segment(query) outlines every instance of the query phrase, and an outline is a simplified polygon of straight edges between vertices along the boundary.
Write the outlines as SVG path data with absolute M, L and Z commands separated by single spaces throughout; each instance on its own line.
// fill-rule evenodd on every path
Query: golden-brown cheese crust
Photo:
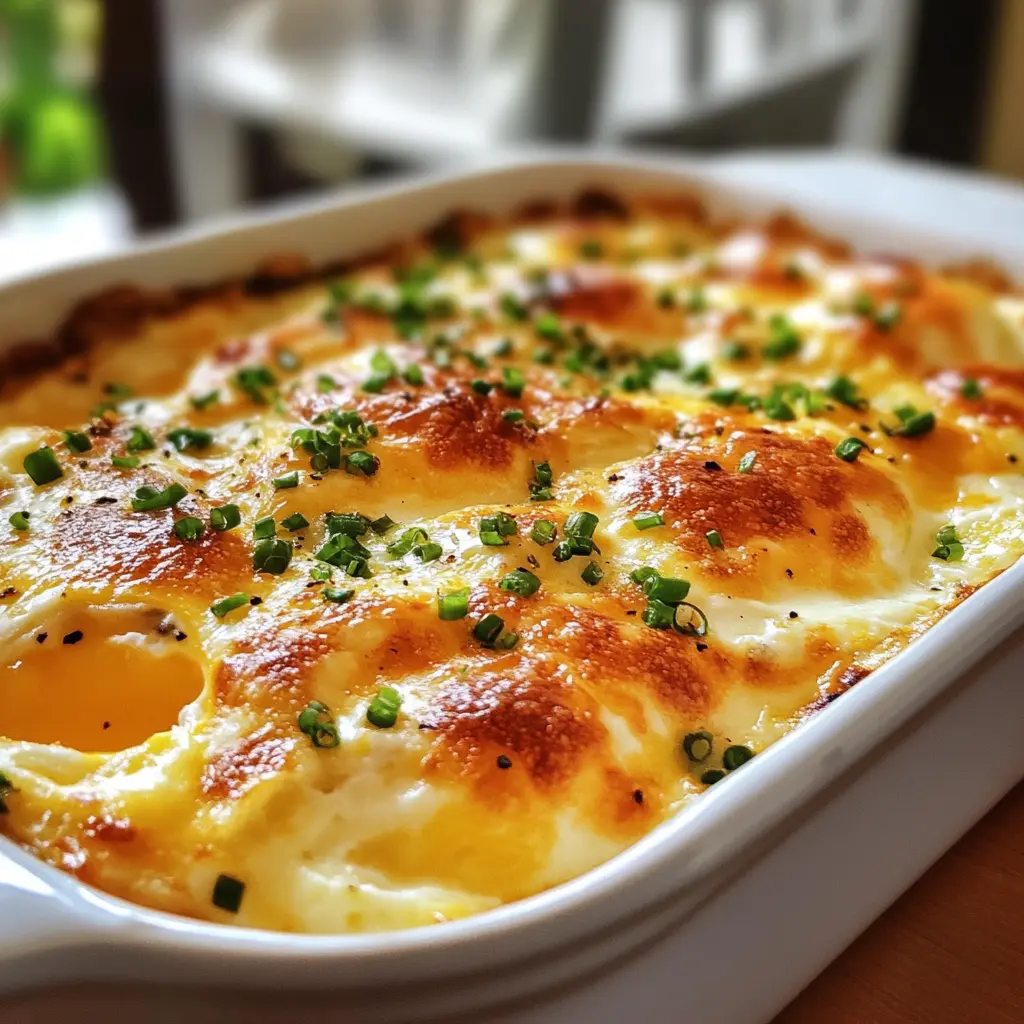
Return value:
M 623 199 L 592 191 L 565 208 L 539 203 L 503 221 L 466 213 L 367 259 L 314 271 L 303 258 L 279 258 L 245 281 L 153 295 L 126 286 L 81 306 L 50 346 L 0 373 L 0 800 L 0 830 L 45 860 L 117 896 L 199 918 L 294 931 L 370 931 L 450 920 L 535 893 L 581 873 L 625 848 L 712 785 L 730 745 L 756 753 L 869 675 L 1024 550 L 1024 303 L 1003 275 L 983 263 L 939 273 L 893 256 L 860 256 L 784 214 L 763 223 L 712 223 L 693 195 Z M 380 460 L 373 476 L 318 466 L 292 432 L 318 430 L 340 409 L 376 428 L 355 445 Z M 688 598 L 708 619 L 706 636 L 648 625 L 648 599 L 631 574 L 643 566 L 690 583 Z M 330 512 L 398 520 L 384 536 L 365 531 L 369 576 L 319 562 Z M 561 560 L 532 531 L 544 519 L 563 537 L 572 514 L 597 515 L 594 551 Z M 271 516 L 293 552 L 277 576 L 254 565 L 254 524 Z M 316 747 L 297 720 L 312 700 L 327 706 L 339 745 Z M 23 459 L 44 443 L 55 451 L 64 476 L 35 487 Z M 393 727 L 375 728 L 366 709 L 383 685 L 398 689 L 403 702 Z M 173 508 L 132 511 L 136 490 L 180 484 L 187 493 Z M 413 526 L 442 548 L 435 561 L 385 550 Z M 517 523 L 504 545 L 481 544 L 479 520 L 502 512 Z M 219 874 L 246 884 L 237 915 L 211 902 Z M 515 646 L 481 643 L 473 628 L 485 615 L 499 615 Z M 920 437 L 895 434 L 908 405 L 936 419 Z M 525 597 L 498 585 L 514 569 L 535 574 L 540 589 Z M 707 759 L 689 759 L 681 741 L 700 729 L 714 737 Z M 466 617 L 441 620 L 438 596 L 465 591 Z M 934 557 L 943 526 L 954 525 L 963 559 Z M 229 503 L 239 506 L 238 528 L 213 530 L 210 511 Z M 133 468 L 115 465 L 139 440 L 138 427 L 153 437 Z M 835 446 L 852 436 L 864 444 L 853 462 L 838 458 Z M 552 472 L 551 496 L 530 494 L 543 463 Z M 175 534 L 184 516 L 204 522 L 196 541 Z M 72 451 L 60 431 L 85 431 L 90 449 Z M 253 367 L 272 373 L 272 384 L 241 386 Z M 245 602 L 220 616 L 210 606 L 237 593 Z M 210 432 L 190 448 L 177 428 Z M 633 520 L 656 512 L 665 522 L 642 530 Z M 27 531 L 7 518 L 27 511 Z

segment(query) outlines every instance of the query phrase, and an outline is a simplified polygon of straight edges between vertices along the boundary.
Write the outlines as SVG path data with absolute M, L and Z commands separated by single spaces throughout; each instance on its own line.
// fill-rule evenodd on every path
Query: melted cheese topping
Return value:
M 460 250 L 439 255 L 419 241 L 351 271 L 332 293 L 322 277 L 269 297 L 222 290 L 175 312 L 126 323 L 100 316 L 83 352 L 0 391 L 0 811 L 0 830 L 45 860 L 126 899 L 196 917 L 292 931 L 372 931 L 451 920 L 550 888 L 611 857 L 701 794 L 734 744 L 756 753 L 876 668 L 1023 551 L 1024 304 L 982 275 L 937 274 L 908 263 L 860 258 L 783 217 L 764 225 L 710 225 L 694 201 L 593 202 L 578 207 L 498 223 L 470 217 L 451 222 Z M 641 565 L 684 580 L 710 625 L 704 637 L 646 624 L 644 591 L 630 576 Z M 292 432 L 322 429 L 335 410 L 354 411 L 377 431 L 352 441 L 380 462 L 372 476 L 323 466 Z M 328 512 L 398 520 L 386 535 L 362 534 L 370 557 L 356 577 L 316 559 L 326 540 Z M 578 511 L 598 516 L 593 552 L 561 560 L 530 536 L 538 519 L 564 527 Z M 292 554 L 278 575 L 254 567 L 254 523 L 271 516 Z M 311 700 L 325 704 L 339 744 L 317 747 L 296 721 Z M 396 724 L 380 728 L 367 721 L 368 703 L 385 684 L 402 695 Z M 43 444 L 53 449 L 64 475 L 37 487 L 23 460 Z M 442 549 L 436 561 L 386 551 L 413 526 Z M 934 428 L 915 437 L 887 434 L 905 405 L 935 414 Z M 503 546 L 482 544 L 478 522 L 501 511 L 516 521 Z M 174 506 L 133 512 L 137 488 L 186 490 Z M 481 643 L 473 629 L 486 614 L 499 615 L 515 646 Z M 245 884 L 237 915 L 212 902 L 219 875 Z M 527 597 L 498 586 L 516 568 L 535 573 L 541 588 Z M 437 596 L 467 590 L 467 617 L 440 619 Z M 714 738 L 710 755 L 692 762 L 680 741 L 700 729 Z M 936 534 L 952 524 L 963 559 L 935 558 Z M 531 500 L 530 482 L 545 462 L 554 476 L 549 500 Z M 113 465 L 128 449 L 141 427 L 154 439 L 131 467 Z M 212 530 L 211 508 L 238 505 L 240 526 Z M 198 540 L 180 539 L 173 524 L 187 515 L 206 524 Z M 851 435 L 867 446 L 849 463 L 834 448 Z M 218 617 L 210 605 L 240 592 L 245 604 Z M 74 452 L 60 431 L 85 431 L 91 448 Z M 634 518 L 659 512 L 665 524 L 641 531 Z M 178 427 L 210 432 L 189 447 Z M 295 472 L 299 485 L 278 490 L 271 481 Z M 29 529 L 7 525 L 22 510 Z

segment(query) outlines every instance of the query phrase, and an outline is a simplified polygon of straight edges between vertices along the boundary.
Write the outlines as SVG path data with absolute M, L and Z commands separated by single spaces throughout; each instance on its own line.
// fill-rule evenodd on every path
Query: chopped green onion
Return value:
M 700 780 L 702 784 L 710 786 L 722 780 L 727 775 L 724 771 L 717 769 L 711 769 L 702 773 Z
M 397 524 L 386 514 L 375 520 L 371 521 L 370 526 L 374 533 L 378 535 L 384 535 Z
M 494 613 L 487 613 L 474 625 L 473 632 L 474 637 L 485 644 L 494 644 L 504 627 L 504 620 Z
M 223 531 L 232 529 L 240 525 L 241 520 L 240 511 L 236 504 L 226 504 L 225 505 L 211 508 L 210 515 L 211 526 L 214 530 Z
M 523 569 L 516 569 L 503 576 L 499 583 L 499 588 L 516 594 L 521 597 L 529 597 L 536 593 L 541 585 L 540 579 L 530 571 Z
M 604 247 L 600 241 L 592 239 L 586 239 L 581 242 L 579 246 L 579 254 L 583 259 L 590 260 L 600 259 L 604 254 Z
M 392 686 L 382 686 L 369 704 L 366 716 L 368 722 L 378 728 L 389 728 L 395 726 L 402 701 L 401 694 Z
M 184 427 L 180 427 L 168 432 L 167 438 L 179 452 L 188 449 L 195 449 L 200 450 L 210 447 L 213 442 L 213 434 L 208 430 Z
M 935 428 L 936 420 L 934 415 L 931 411 L 919 412 L 912 406 L 903 406 L 894 411 L 900 422 L 898 426 L 891 427 L 882 422 L 880 425 L 884 432 L 890 436 L 913 437 L 919 437 L 931 432 Z
M 967 400 L 979 400 L 983 395 L 983 391 L 978 381 L 973 378 L 966 378 L 962 383 L 960 389 L 960 395 Z
M 92 448 L 92 444 L 88 436 L 84 432 L 65 430 L 61 432 L 63 441 L 70 450 L 80 454 L 90 450 Z
M 738 464 L 738 472 L 747 474 L 752 472 L 757 456 L 757 452 L 752 450 L 745 453 L 740 460 Z
M 272 388 L 277 382 L 276 377 L 269 368 L 262 366 L 252 366 L 239 369 L 235 375 L 234 382 L 252 401 L 258 404 L 267 404 L 266 389 Z
M 419 386 L 424 384 L 425 377 L 422 368 L 417 364 L 414 363 L 407 366 L 402 373 L 402 377 L 405 382 L 413 386 Z
M 359 513 L 347 513 L 337 514 L 330 511 L 326 517 L 326 527 L 329 535 L 342 534 L 352 537 L 361 537 L 368 532 L 372 524 L 368 518 Z
M 717 388 L 708 392 L 706 397 L 711 401 L 719 405 L 727 407 L 735 404 L 740 396 L 740 390 L 737 388 Z
M 474 379 L 470 384 L 471 389 L 478 394 L 485 396 L 489 395 L 494 388 L 493 384 L 483 379 Z
M 548 341 L 560 341 L 563 335 L 563 330 L 562 325 L 557 315 L 551 312 L 545 312 L 538 317 L 534 322 L 534 330 L 539 337 Z
M 770 331 L 769 340 L 762 350 L 764 357 L 771 360 L 781 360 L 793 355 L 800 349 L 801 343 L 800 336 L 785 316 L 780 314 L 772 317 L 769 323 Z
M 716 530 L 712 529 L 705 532 L 705 537 L 710 547 L 714 549 L 724 550 L 725 546 L 720 533 Z
M 219 908 L 231 913 L 238 913 L 242 902 L 246 884 L 227 874 L 219 874 L 215 882 L 212 897 L 212 903 Z
M 581 580 L 591 586 L 596 586 L 604 577 L 604 572 L 596 562 L 590 561 L 584 568 L 581 573 Z
M 880 331 L 884 332 L 888 332 L 895 328 L 902 319 L 902 308 L 898 302 L 888 302 L 875 313 L 874 320 L 875 327 Z
M 138 456 L 125 456 L 111 455 L 111 463 L 115 468 L 124 469 L 136 469 L 141 463 L 141 458 Z
M 253 567 L 256 572 L 265 572 L 275 575 L 279 575 L 285 572 L 291 560 L 293 550 L 291 542 L 272 538 L 268 538 L 259 541 L 253 550 Z
M 280 522 L 282 526 L 291 532 L 295 532 L 309 526 L 309 522 L 303 514 L 299 512 L 295 512 Z
M 445 595 L 438 594 L 438 617 L 445 621 L 454 621 L 465 617 L 468 613 L 469 588 L 465 588 Z
M 37 486 L 45 485 L 63 476 L 63 471 L 54 453 L 50 447 L 44 446 L 26 455 L 22 464 L 26 472 Z
M 297 723 L 300 731 L 309 736 L 314 747 L 323 748 L 334 748 L 340 746 L 340 735 L 328 707 L 319 701 L 313 700 L 297 715 Z
M 711 370 L 708 363 L 703 362 L 695 365 L 684 373 L 684 378 L 687 382 L 695 384 L 705 385 L 711 382 Z
M 0 771 L 0 814 L 8 814 L 8 809 L 6 799 L 10 793 L 17 792 L 17 790 L 6 775 Z
M 126 449 L 129 451 L 144 451 L 156 449 L 156 443 L 153 437 L 147 430 L 140 426 L 133 426 L 129 438 L 126 443 Z
M 932 553 L 932 557 L 938 558 L 945 561 L 960 561 L 964 555 L 964 548 L 958 536 L 954 525 L 950 524 L 943 527 L 936 535 L 937 546 Z
M 288 489 L 297 487 L 299 482 L 298 471 L 292 471 L 272 481 L 275 490 Z
M 780 398 L 770 398 L 765 401 L 764 409 L 765 414 L 771 419 L 778 421 L 793 421 L 796 417 L 794 410 L 787 402 Z
M 373 476 L 379 468 L 380 461 L 377 457 L 366 451 L 355 451 L 347 456 L 345 468 L 347 472 L 354 475 Z
M 556 533 L 556 524 L 549 520 L 542 519 L 535 522 L 531 530 L 530 537 L 536 543 L 542 545 L 546 545 L 550 543 L 554 540 Z
M 511 319 L 519 321 L 525 321 L 529 315 L 527 308 L 511 293 L 505 293 L 500 297 L 499 304 L 502 311 L 505 315 Z
M 689 733 L 683 738 L 682 747 L 684 752 L 689 760 L 696 763 L 701 763 L 709 757 L 713 750 L 713 736 L 709 731 L 702 730 Z
M 414 527 L 405 531 L 398 539 L 387 546 L 386 551 L 389 557 L 396 559 L 405 556 L 415 547 L 428 542 L 428 534 L 422 528 Z
M 517 534 L 519 528 L 514 518 L 506 513 L 500 512 L 493 516 L 480 518 L 478 526 L 478 531 L 481 542 L 488 546 L 506 546 L 509 542 L 504 538 Z
M 844 405 L 858 410 L 862 410 L 867 407 L 868 403 L 859 393 L 859 388 L 853 381 L 844 376 L 838 376 L 826 387 L 826 393 L 832 398 Z
M 509 650 L 515 647 L 519 641 L 520 636 L 517 632 L 511 631 L 499 637 L 494 646 L 498 649 L 505 650 Z
M 10 515 L 8 521 L 14 530 L 21 531 L 27 531 L 30 526 L 29 519 L 31 514 L 27 511 L 18 511 Z
M 199 411 L 205 410 L 220 399 L 220 389 L 215 389 L 203 394 L 194 396 L 190 396 L 190 402 L 193 408 Z
M 525 417 L 523 410 L 513 409 L 508 409 L 503 412 L 503 418 L 508 421 L 513 422 L 517 422 L 522 421 Z
M 659 576 L 660 574 L 657 570 L 650 566 L 641 566 L 631 571 L 630 576 L 631 581 L 639 585 L 643 585 L 648 580 Z
M 249 595 L 242 593 L 238 593 L 232 596 L 224 598 L 214 602 L 210 607 L 210 611 L 218 618 L 223 618 L 230 612 L 244 605 L 248 605 L 250 600 Z
M 565 535 L 570 538 L 591 539 L 599 522 L 599 518 L 591 512 L 576 512 L 571 515 L 566 522 L 564 529 Z
M 441 545 L 434 542 L 429 542 L 416 545 L 412 550 L 413 555 L 419 558 L 421 562 L 428 563 L 437 560 L 443 552 Z
M 343 589 L 335 587 L 325 587 L 322 593 L 325 600 L 334 603 L 344 603 L 351 599 L 355 592 L 353 589 Z
M 664 603 L 659 600 L 649 599 L 642 615 L 643 622 L 652 628 L 666 630 L 671 628 L 674 622 L 675 610 L 672 606 Z
M 687 299 L 686 306 L 687 312 L 697 314 L 706 311 L 708 305 L 705 292 L 702 287 L 698 286 L 692 289 Z
M 124 400 L 134 396 L 134 391 L 129 385 L 119 382 L 108 382 L 103 385 L 103 392 L 113 398 L 120 400 Z
M 860 438 L 852 436 L 843 440 L 835 447 L 834 451 L 836 456 L 844 461 L 852 463 L 856 460 L 861 450 L 869 447 Z
M 522 396 L 525 383 L 525 377 L 521 369 L 514 367 L 506 366 L 501 369 L 502 377 L 501 387 L 507 396 L 513 398 L 518 398 Z
M 255 522 L 253 529 L 253 533 L 254 539 L 260 540 L 275 537 L 277 525 L 273 517 L 268 516 L 260 519 Z
M 749 748 L 743 745 L 734 745 L 727 748 L 723 755 L 723 765 L 726 770 L 731 772 L 737 769 L 750 760 L 755 756 L 753 751 Z
M 183 541 L 190 542 L 197 541 L 203 534 L 205 527 L 203 521 L 196 517 L 187 516 L 176 521 L 174 525 L 174 532 L 178 538 Z
M 666 286 L 659 290 L 656 296 L 656 303 L 659 308 L 666 309 L 673 308 L 676 303 L 676 295 L 671 287 Z
M 708 621 L 704 612 L 698 607 L 688 602 L 683 601 L 677 605 L 673 621 L 673 625 L 677 632 L 687 635 L 702 637 L 708 632 Z M 680 611 L 683 607 L 689 609 L 686 619 L 680 622 Z
M 723 358 L 732 361 L 742 361 L 750 356 L 750 347 L 738 341 L 729 341 L 723 346 L 722 353 Z
M 687 597 L 691 585 L 686 579 L 662 576 L 660 573 L 654 576 L 649 576 L 643 583 L 643 591 L 648 600 L 655 600 L 673 606 L 677 605 Z
M 655 527 L 665 525 L 665 521 L 661 513 L 657 512 L 649 512 L 639 514 L 633 517 L 633 523 L 637 529 L 643 531 Z
M 132 499 L 131 506 L 133 511 L 146 511 L 172 507 L 188 494 L 186 488 L 178 483 L 173 483 L 161 491 L 149 486 L 144 486 L 137 489 L 135 498 Z

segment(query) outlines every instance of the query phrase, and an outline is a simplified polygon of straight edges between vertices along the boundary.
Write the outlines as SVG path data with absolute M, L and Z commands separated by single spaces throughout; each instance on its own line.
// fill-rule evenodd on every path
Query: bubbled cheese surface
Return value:
M 108 893 L 192 917 L 302 933 L 378 931 L 452 920 L 545 890 L 609 859 L 700 795 L 730 744 L 758 752 L 868 674 L 1022 553 L 1024 509 L 1024 303 L 991 274 L 929 272 L 911 263 L 858 256 L 783 217 L 764 224 L 712 225 L 688 198 L 595 203 L 502 222 L 463 218 L 458 251 L 410 241 L 385 259 L 267 296 L 226 289 L 177 311 L 94 333 L 86 350 L 36 375 L 0 385 L 0 786 L 0 833 Z M 316 467 L 292 433 L 350 409 L 377 430 L 362 446 L 380 462 L 373 476 Z M 709 627 L 704 637 L 645 624 L 645 594 L 629 574 L 642 565 L 685 580 Z M 391 517 L 400 525 L 359 539 L 371 552 L 368 579 L 318 561 L 329 512 Z M 563 527 L 573 512 L 596 514 L 595 551 L 560 562 L 530 535 L 538 519 Z M 272 516 L 293 557 L 282 574 L 255 571 L 253 525 Z M 296 721 L 311 700 L 327 706 L 340 743 L 318 748 Z M 180 483 L 188 492 L 174 507 L 132 511 L 136 489 Z M 392 728 L 371 725 L 366 708 L 383 685 L 396 688 L 403 703 Z M 50 445 L 64 475 L 38 487 L 24 470 L 25 455 Z M 442 548 L 436 561 L 385 550 L 414 526 Z M 917 436 L 888 435 L 906 405 L 934 415 L 934 428 Z M 504 546 L 482 544 L 478 522 L 501 511 L 516 520 Z M 485 614 L 499 615 L 515 646 L 483 645 L 472 629 Z M 213 905 L 214 882 L 225 874 L 245 884 L 237 914 Z M 683 736 L 702 729 L 713 736 L 712 753 L 698 764 L 680 749 Z M 539 591 L 523 597 L 498 585 L 515 568 L 539 577 Z M 951 524 L 964 551 L 960 560 L 933 557 L 938 531 Z M 468 615 L 441 620 L 437 597 L 467 589 Z M 132 468 L 115 467 L 140 427 L 154 439 Z M 211 444 L 178 450 L 170 435 L 181 426 L 210 432 Z M 238 505 L 240 526 L 211 530 L 211 508 Z M 538 463 L 552 469 L 551 500 L 531 500 Z M 188 515 L 206 524 L 199 540 L 179 539 L 173 524 Z M 837 458 L 835 446 L 850 436 L 865 443 L 854 462 Z M 220 617 L 210 605 L 237 593 L 249 600 Z M 62 430 L 84 431 L 90 450 L 70 451 Z M 259 367 L 270 371 L 256 390 L 238 384 Z M 640 530 L 633 518 L 659 512 L 665 524 Z M 298 512 L 309 524 L 291 532 L 280 522 Z M 581 576 L 591 560 L 604 575 L 594 584 Z M 271 482 L 296 471 L 298 486 L 279 489 Z M 7 525 L 14 513 L 28 512 L 28 530 Z

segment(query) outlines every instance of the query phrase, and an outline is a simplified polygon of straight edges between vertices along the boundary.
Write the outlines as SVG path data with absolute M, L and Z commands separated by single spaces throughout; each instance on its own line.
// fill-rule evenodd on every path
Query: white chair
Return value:
M 763 105 L 783 96 L 782 120 L 798 111 L 801 98 L 820 108 L 829 82 L 824 141 L 882 149 L 889 143 L 914 0 L 163 0 L 178 178 L 183 208 L 193 218 L 241 205 L 243 194 L 238 125 L 249 120 L 275 128 L 295 159 L 324 178 L 350 175 L 360 154 L 372 154 L 420 166 L 484 155 L 531 139 L 734 143 L 753 137 L 766 122 Z

